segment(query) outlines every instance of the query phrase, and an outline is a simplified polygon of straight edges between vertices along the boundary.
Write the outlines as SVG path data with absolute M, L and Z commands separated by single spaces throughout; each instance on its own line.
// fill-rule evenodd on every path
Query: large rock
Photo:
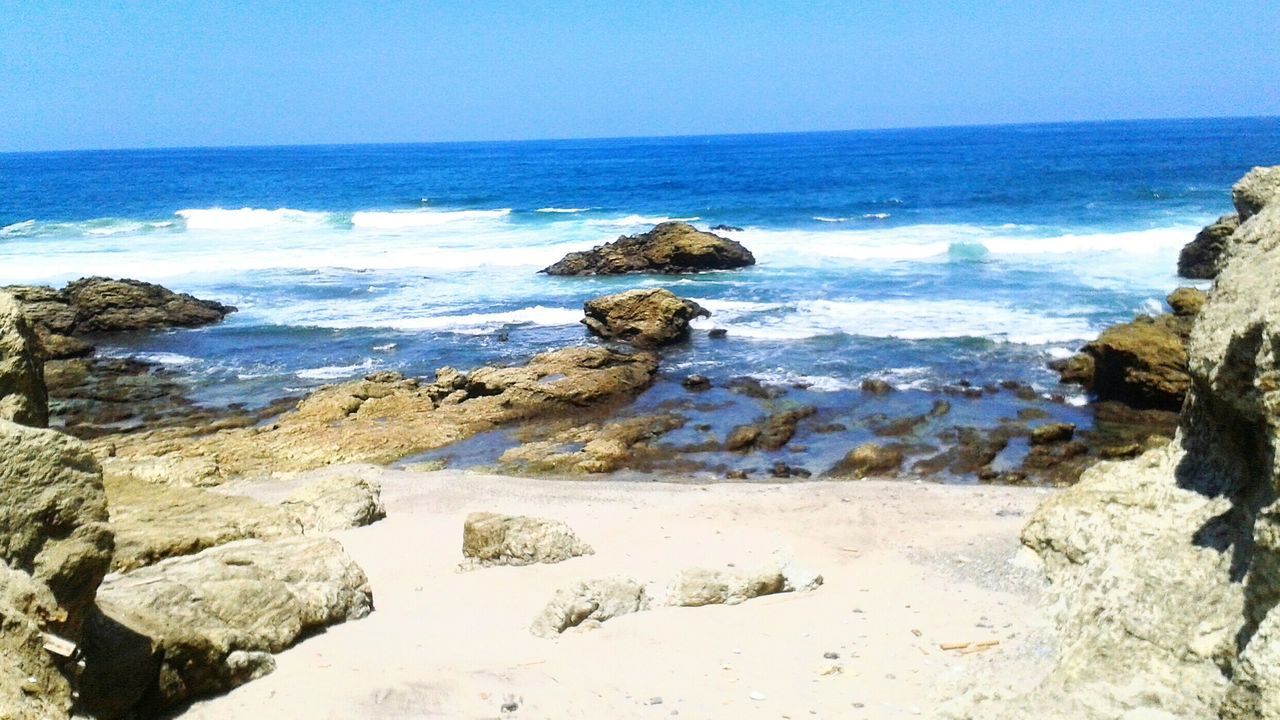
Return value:
M 73 705 L 71 684 L 44 646 L 44 632 L 61 614 L 56 601 L 47 587 L 36 581 L 29 575 L 0 563 L 0 657 L 5 658 L 0 664 L 0 717 L 15 720 L 65 720 L 69 715 Z
M 48 400 L 43 373 L 43 366 L 36 355 L 35 338 L 17 302 L 7 293 L 0 292 L 0 418 L 35 427 L 45 427 L 48 423 Z
M 611 275 L 631 273 L 675 274 L 739 268 L 755 264 L 755 257 L 744 247 L 735 241 L 702 231 L 682 222 L 665 222 L 656 226 L 649 232 L 632 236 L 621 236 L 615 241 L 584 252 L 574 252 L 542 271 L 551 275 Z
M 1053 496 L 1034 513 L 1023 534 L 1023 542 L 1040 556 L 1049 579 L 1062 641 L 1060 657 L 1050 674 L 1031 693 L 1009 696 L 983 690 L 958 703 L 951 716 L 989 720 L 1030 717 L 1073 718 L 1202 718 L 1275 720 L 1280 716 L 1280 511 L 1280 329 L 1280 203 L 1241 205 L 1252 213 L 1233 237 L 1230 255 L 1190 335 L 1188 350 L 1192 387 L 1174 443 L 1123 463 L 1102 463 L 1085 472 L 1078 484 Z
M 1063 382 L 1080 383 L 1101 401 L 1115 400 L 1139 409 L 1160 409 L 1178 411 L 1191 385 L 1191 378 L 1188 372 L 1186 343 L 1195 321 L 1195 300 L 1180 290 L 1170 295 L 1169 300 L 1180 312 L 1153 317 L 1141 316 L 1130 322 L 1109 327 L 1095 340 L 1085 345 L 1080 354 L 1054 365 Z
M 103 615 L 91 626 L 82 691 L 87 707 L 102 714 L 129 708 L 146 715 L 197 697 L 226 690 L 273 671 L 275 654 L 326 626 L 366 616 L 372 609 L 372 595 L 365 575 L 334 539 L 300 537 L 273 541 L 245 540 L 109 578 L 99 590 L 98 599 Z
M 708 317 L 710 313 L 693 301 L 683 299 L 664 289 L 638 289 L 588 300 L 584 305 L 585 318 L 583 322 L 592 333 L 603 338 L 623 341 L 641 348 L 655 348 L 688 338 L 690 321 L 698 317 Z
M 593 549 L 578 538 L 571 528 L 559 521 L 527 516 L 513 516 L 482 512 L 468 514 L 464 522 L 462 548 L 463 556 L 482 565 L 525 565 L 539 563 L 557 563 L 571 558 L 595 553 Z
M 651 384 L 657 368 L 657 357 L 648 353 L 624 354 L 600 347 L 573 347 L 537 355 L 525 365 L 514 367 L 484 367 L 465 374 L 445 368 L 435 383 L 426 384 L 391 373 L 377 373 L 362 380 L 321 388 L 267 426 L 225 429 L 204 436 L 179 427 L 110 438 L 108 473 L 133 474 L 135 467 L 188 466 L 201 468 L 200 484 L 216 484 L 231 476 L 265 476 L 275 472 L 296 472 L 336 464 L 357 462 L 386 463 L 443 446 L 504 424 L 580 415 L 584 410 L 607 406 L 633 397 Z
M 1240 222 L 1245 222 L 1258 213 L 1268 204 L 1280 197 L 1280 165 L 1269 167 L 1254 167 L 1239 181 L 1232 187 L 1232 201 L 1237 211 Z
M 684 569 L 668 584 L 664 594 L 657 599 L 657 604 L 680 607 L 696 607 L 721 604 L 735 605 L 757 597 L 780 593 L 813 590 L 822 585 L 824 579 L 820 575 L 797 568 L 789 564 L 750 572 L 700 568 Z
M 620 576 L 583 581 L 557 591 L 547 605 L 535 619 L 530 628 L 532 633 L 540 637 L 553 638 L 567 630 L 590 621 L 599 623 L 620 616 L 649 609 L 650 603 L 644 585 L 632 579 Z
M 860 445 L 852 450 L 825 474 L 831 477 L 849 477 L 853 478 L 880 477 L 894 475 L 900 470 L 905 458 L 903 447 L 899 444 L 882 445 L 877 443 L 869 442 Z
M 336 475 L 320 479 L 301 488 L 293 493 L 281 503 L 281 510 L 296 520 L 305 533 L 322 533 L 367 526 L 386 517 L 386 511 L 381 499 L 381 485 L 377 481 L 349 475 Z
M 92 352 L 92 346 L 81 340 L 80 336 L 114 332 L 126 332 L 183 327 L 197 327 L 217 323 L 237 308 L 185 294 L 175 293 L 161 286 L 135 280 L 92 277 L 71 282 L 59 292 L 47 287 L 13 286 L 6 289 L 18 299 L 39 341 L 42 354 L 46 359 L 84 356 Z
M 1181 249 L 1178 260 L 1178 274 L 1182 277 L 1193 279 L 1211 279 L 1217 276 L 1231 237 L 1240 224 L 1239 216 L 1235 214 L 1221 216 L 1218 220 L 1202 229 L 1191 242 Z
M 108 524 L 107 504 L 99 464 L 84 443 L 51 430 L 33 429 L 0 419 L 0 533 L 0 559 L 14 569 L 24 571 L 49 588 L 66 617 L 52 624 L 53 630 L 74 640 L 92 607 L 95 590 L 110 566 L 114 538 Z

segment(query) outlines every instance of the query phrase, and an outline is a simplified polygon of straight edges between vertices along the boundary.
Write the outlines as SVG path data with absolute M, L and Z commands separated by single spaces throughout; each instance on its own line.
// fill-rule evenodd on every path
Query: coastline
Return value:
M 360 622 L 335 626 L 281 654 L 276 672 L 221 696 L 197 702 L 176 718 L 330 717 L 670 717 L 736 718 L 753 716 L 905 718 L 931 714 L 941 701 L 993 671 L 1008 681 L 1031 680 L 1050 653 L 1035 616 L 1040 584 L 1037 573 L 1014 562 L 1024 516 L 1052 490 L 883 481 L 693 485 L 609 481 L 581 482 L 474 475 L 452 471 L 417 473 L 365 466 L 329 468 L 307 475 L 357 473 L 381 481 L 388 519 L 335 535 L 367 573 L 375 591 L 376 612 Z M 532 636 L 527 626 L 557 588 L 577 580 L 616 573 L 659 582 L 684 567 L 751 566 L 778 552 L 823 575 L 825 584 L 812 592 L 759 597 L 734 607 L 664 608 L 610 620 L 595 629 L 571 631 L 553 641 Z M 475 510 L 524 513 L 565 520 L 597 553 L 557 564 L 459 570 L 462 518 Z M 269 501 L 289 486 L 274 483 L 228 485 L 221 489 Z M 965 655 L 939 649 L 939 643 L 1000 640 L 991 650 Z M 517 698 L 518 711 L 502 712 L 510 696 Z

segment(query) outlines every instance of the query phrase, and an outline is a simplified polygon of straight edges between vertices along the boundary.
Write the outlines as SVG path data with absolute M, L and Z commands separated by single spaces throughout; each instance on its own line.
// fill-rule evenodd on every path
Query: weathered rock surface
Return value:
M 708 317 L 710 313 L 693 301 L 683 299 L 664 289 L 638 289 L 592 299 L 584 304 L 585 317 L 583 322 L 592 333 L 600 337 L 625 342 L 640 348 L 654 348 L 675 343 L 688 337 L 690 321 L 698 317 Z
M 1202 229 L 1191 242 L 1181 249 L 1178 260 L 1178 276 L 1191 279 L 1213 279 L 1218 273 L 1231 237 L 1240 224 L 1239 216 L 1235 214 L 1221 216 L 1217 221 Z
M 60 634 L 75 639 L 92 607 L 94 592 L 110 566 L 113 543 L 99 464 L 82 442 L 51 430 L 35 429 L 0 420 L 0 529 L 0 559 L 14 569 L 31 574 L 35 581 L 47 585 L 66 617 L 53 625 Z
M 529 630 L 538 637 L 553 638 L 570 628 L 579 626 L 589 621 L 602 622 L 623 615 L 649 609 L 649 600 L 644 585 L 630 578 L 616 576 L 583 581 L 557 591 L 548 604 L 535 619 Z
M 551 275 L 610 275 L 632 273 L 676 274 L 745 267 L 755 263 L 755 259 L 747 249 L 735 241 L 702 231 L 682 222 L 666 222 L 656 226 L 649 232 L 632 236 L 622 236 L 615 241 L 584 252 L 574 252 L 542 271 Z
M 694 568 L 681 571 L 667 586 L 664 594 L 660 596 L 655 604 L 682 607 L 695 607 L 720 604 L 735 605 L 757 597 L 785 592 L 808 591 L 815 589 L 823 583 L 823 577 L 788 565 L 780 567 L 763 569 L 753 572 L 729 571 L 716 569 Z
M 110 450 L 115 456 L 108 465 L 108 473 L 133 474 L 137 467 L 154 476 L 156 465 L 201 468 L 200 484 L 215 484 L 233 476 L 261 476 L 276 472 L 294 472 L 347 462 L 388 463 L 413 454 L 428 451 L 506 423 L 578 414 L 628 399 L 650 385 L 657 368 L 657 357 L 647 353 L 625 354 L 598 347 L 573 347 L 537 355 L 522 367 L 484 367 L 467 374 L 442 368 L 435 383 L 423 384 L 395 373 L 378 373 L 361 380 L 320 389 L 269 425 L 200 434 L 198 430 L 174 428 L 110 438 Z
M 386 511 L 381 499 L 381 485 L 377 481 L 349 475 L 337 475 L 323 478 L 297 490 L 281 503 L 280 509 L 289 516 L 295 519 L 303 531 L 309 533 L 322 533 L 367 526 L 386 517 Z
M 1031 430 L 1028 440 L 1031 445 L 1046 445 L 1070 441 L 1074 437 L 1076 426 L 1071 423 L 1049 423 L 1037 427 Z
M 1053 591 L 1063 649 L 1056 665 L 1036 690 L 1020 696 L 980 691 L 956 705 L 953 717 L 992 719 L 1038 717 L 1095 719 L 1152 717 L 1275 720 L 1280 717 L 1280 636 L 1280 516 L 1275 499 L 1280 495 L 1280 345 L 1280 203 L 1240 205 L 1249 215 L 1232 240 L 1231 253 L 1190 337 L 1188 366 L 1193 385 L 1175 442 L 1124 463 L 1102 463 L 1085 472 L 1078 484 L 1052 497 L 1036 511 L 1024 531 L 1023 542 L 1041 557 Z
M 1254 167 L 1232 187 L 1232 200 L 1241 223 L 1245 222 L 1258 213 L 1267 205 L 1280 197 L 1280 166 Z
M 146 715 L 202 695 L 224 691 L 274 670 L 273 653 L 279 653 L 306 635 L 333 624 L 364 617 L 372 610 L 372 595 L 364 574 L 334 539 L 302 537 L 271 541 L 245 540 L 109 578 L 97 593 L 103 617 L 96 619 L 86 642 L 87 666 L 81 690 L 88 708 L 133 708 Z
M 881 444 L 869 442 L 856 447 L 825 474 L 830 477 L 844 477 L 859 478 L 895 475 L 904 462 L 905 456 L 903 446 L 896 444 Z
M 11 286 L 5 289 L 16 297 L 35 332 L 44 359 L 86 356 L 92 352 L 92 346 L 81 340 L 80 336 L 114 332 L 128 332 L 179 327 L 197 327 L 219 322 L 236 308 L 184 294 L 175 293 L 161 286 L 135 280 L 92 277 L 71 282 L 60 291 L 45 287 Z
M 782 449 L 794 436 L 801 421 L 815 415 L 817 411 L 816 407 L 807 405 L 775 411 L 756 423 L 733 427 L 725 441 L 725 450 L 746 452 L 754 449 L 770 452 Z
M 17 720 L 66 720 L 73 706 L 72 689 L 67 677 L 60 670 L 44 647 L 43 632 L 63 614 L 48 588 L 27 574 L 0 563 L 0 655 L 4 660 L 0 664 L 0 717 Z
M 35 427 L 45 427 L 48 423 L 48 397 L 44 382 L 43 365 L 36 355 L 35 338 L 19 305 L 10 295 L 0 291 L 0 418 Z
M 1191 379 L 1188 373 L 1186 344 L 1195 320 L 1196 295 L 1176 291 L 1168 300 L 1181 313 L 1137 318 L 1131 322 L 1109 327 L 1095 340 L 1085 345 L 1080 354 L 1054 365 L 1064 382 L 1081 384 L 1101 400 L 1116 400 L 1139 409 L 1153 408 L 1177 411 L 1191 386 Z
M 463 556 L 481 565 L 525 565 L 539 563 L 557 563 L 571 558 L 595 553 L 593 549 L 585 543 L 563 522 L 528 516 L 514 516 L 483 512 L 469 514 L 464 523 L 462 550 Z

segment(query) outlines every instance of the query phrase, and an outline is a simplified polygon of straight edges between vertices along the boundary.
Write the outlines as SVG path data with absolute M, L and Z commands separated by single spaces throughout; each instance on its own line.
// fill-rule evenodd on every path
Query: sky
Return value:
M 970 0 L 662 2 L 658 0 L 462 2 L 214 1 L 0 0 L 0 151 L 143 147 L 411 142 L 747 133 L 1171 117 L 1280 115 L 1280 3 L 1273 0 Z

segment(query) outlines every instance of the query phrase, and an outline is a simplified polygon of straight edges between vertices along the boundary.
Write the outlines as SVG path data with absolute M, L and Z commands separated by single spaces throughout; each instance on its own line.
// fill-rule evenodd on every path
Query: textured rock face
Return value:
M 79 357 L 92 353 L 92 346 L 80 340 L 78 336 L 100 333 L 151 330 L 178 327 L 197 327 L 218 322 L 236 309 L 213 301 L 198 299 L 188 294 L 175 293 L 161 286 L 134 280 L 93 277 L 74 281 L 58 292 L 46 287 L 15 286 L 7 288 L 22 304 L 24 313 L 35 331 L 43 355 L 46 359 Z
M 621 236 L 614 242 L 599 246 L 589 251 L 572 253 L 541 272 L 553 275 L 609 275 L 635 273 L 676 274 L 745 267 L 756 263 L 753 255 L 744 247 L 735 241 L 698 230 L 687 224 L 679 222 L 666 222 L 656 226 L 649 232 L 632 236 Z
M 570 415 L 630 398 L 650 384 L 657 369 L 657 357 L 648 353 L 625 354 L 598 347 L 574 347 L 536 355 L 527 365 L 516 367 L 484 367 L 466 374 L 443 368 L 434 384 L 422 384 L 394 373 L 379 373 L 362 380 L 320 389 L 268 426 L 223 430 L 214 434 L 192 437 L 191 430 L 169 429 L 111 439 L 116 456 L 108 464 L 108 473 L 166 475 L 155 468 L 182 467 L 199 468 L 198 484 L 213 485 L 228 477 L 299 471 L 348 462 L 388 463 L 413 454 L 430 450 L 506 423 Z
M 28 574 L 0 564 L 0 658 L 0 717 L 17 720 L 64 720 L 69 716 L 73 701 L 70 683 L 44 648 L 43 630 L 61 614 L 56 601 L 46 586 L 36 581 Z
M 45 427 L 48 422 L 48 399 L 43 377 L 43 365 L 35 355 L 35 338 L 17 302 L 8 294 L 0 292 L 0 418 L 35 427 Z
M 372 610 L 372 595 L 365 576 L 334 539 L 301 537 L 274 541 L 245 540 L 107 579 L 97 597 L 103 614 L 93 622 L 86 646 L 88 668 L 81 687 L 87 706 L 102 713 L 132 707 L 147 715 L 198 696 L 224 691 L 274 670 L 272 654 L 282 651 L 307 634 L 333 624 L 364 617 Z
M 1077 485 L 1053 497 L 1037 510 L 1024 531 L 1024 542 L 1042 558 L 1057 601 L 1057 621 L 1063 640 L 1060 660 L 1039 688 L 1025 696 L 1004 697 L 984 691 L 958 703 L 951 716 L 990 719 L 1041 717 L 1089 719 L 1155 717 L 1275 720 L 1280 717 L 1280 517 L 1280 291 L 1280 204 L 1256 201 L 1263 183 L 1250 181 L 1245 209 L 1251 213 L 1231 240 L 1230 255 L 1190 335 L 1188 368 L 1193 384 L 1175 443 L 1123 463 L 1102 463 L 1086 472 Z
M 679 573 L 668 585 L 664 594 L 660 596 L 655 604 L 680 607 L 695 607 L 720 604 L 735 605 L 757 597 L 785 592 L 810 591 L 820 586 L 824 580 L 821 576 L 787 565 L 776 568 L 768 568 L 753 572 L 729 571 L 700 568 L 687 569 Z
M 537 563 L 555 563 L 584 555 L 594 554 L 594 550 L 578 538 L 571 528 L 559 521 L 525 516 L 513 516 L 481 512 L 469 514 L 464 523 L 462 548 L 463 556 L 482 565 L 525 565 Z
M 896 474 L 904 462 L 904 451 L 900 445 L 893 444 L 883 445 L 876 443 L 864 443 L 851 451 L 825 475 L 832 477 L 844 477 L 861 478 Z
M 623 341 L 640 348 L 655 348 L 688 338 L 690 321 L 698 317 L 706 317 L 711 314 L 696 303 L 678 297 L 664 289 L 643 290 L 639 289 L 593 299 L 584 304 L 585 317 L 582 321 L 593 334 L 603 338 Z
M 504 452 L 498 461 L 504 472 L 539 474 L 545 473 L 594 474 L 613 472 L 623 467 L 643 468 L 649 461 L 667 454 L 655 442 L 667 433 L 685 425 L 685 419 L 675 414 L 656 414 L 622 419 L 603 424 L 589 423 L 558 432 L 543 440 L 528 440 Z
M 1193 240 L 1180 251 L 1178 262 L 1178 274 L 1182 277 L 1193 279 L 1212 279 L 1218 275 L 1231 236 L 1241 223 L 1237 214 L 1223 215 L 1215 222 L 1202 229 Z
M 1280 195 L 1280 166 L 1255 167 L 1232 187 L 1232 201 L 1237 211 L 1240 222 L 1245 222 Z
M 28 573 L 38 582 L 47 586 L 67 617 L 52 626 L 57 631 L 74 640 L 92 607 L 94 592 L 110 566 L 113 543 L 99 464 L 83 443 L 54 431 L 29 428 L 0 420 L 0 529 L 0 558 L 12 568 Z
M 553 638 L 570 628 L 579 626 L 588 621 L 602 622 L 623 615 L 648 609 L 649 603 L 645 588 L 642 584 L 632 579 L 623 577 L 610 577 L 580 582 L 556 592 L 552 599 L 534 621 L 530 628 L 532 633 L 540 637 Z
M 322 479 L 300 489 L 287 498 L 280 506 L 283 511 L 297 520 L 303 531 L 311 533 L 321 533 L 366 526 L 386 517 L 386 512 L 381 499 L 381 485 L 375 481 L 351 476 L 335 476 Z

